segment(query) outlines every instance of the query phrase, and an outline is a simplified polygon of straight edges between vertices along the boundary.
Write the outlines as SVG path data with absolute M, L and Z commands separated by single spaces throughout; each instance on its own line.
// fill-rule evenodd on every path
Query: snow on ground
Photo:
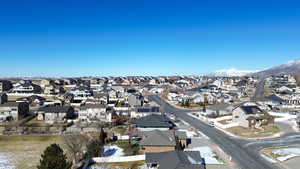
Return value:
M 193 131 L 186 130 L 182 129 L 177 130 L 180 131 L 185 132 L 188 138 L 192 138 L 198 136 L 196 135 L 198 134 Z
M 8 153 L 6 153 L 0 152 L 0 169 L 16 169 L 16 166 L 13 165 L 11 161 L 10 163 L 11 155 Z
M 278 162 L 273 159 L 263 154 L 260 155 L 266 160 L 272 163 L 275 163 Z
M 104 146 L 104 152 L 110 149 L 116 149 L 117 151 L 112 155 L 109 157 L 120 157 L 124 156 L 124 154 L 123 149 L 115 145 L 111 145 L 109 146 Z
M 272 153 L 278 155 L 277 159 L 276 157 L 277 160 L 283 162 L 281 161 L 285 161 L 295 157 L 300 156 L 300 148 L 283 148 L 279 149 L 272 151 Z
M 217 156 L 212 150 L 210 147 L 205 146 L 203 147 L 198 147 L 185 149 L 185 151 L 199 151 L 201 155 L 201 157 L 205 159 L 206 164 L 210 164 L 215 165 L 223 164 L 223 162 L 218 160 L 217 157 Z

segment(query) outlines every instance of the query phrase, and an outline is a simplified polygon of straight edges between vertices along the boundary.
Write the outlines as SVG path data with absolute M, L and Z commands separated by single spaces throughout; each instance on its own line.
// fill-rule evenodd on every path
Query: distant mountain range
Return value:
M 265 69 L 260 71 L 256 70 L 255 71 L 245 70 L 229 69 L 217 70 L 207 75 L 211 76 L 228 77 L 235 77 L 246 76 L 246 75 L 250 76 L 269 77 L 267 76 L 278 75 L 289 74 L 293 75 L 300 74 L 300 59 L 296 59 L 285 63 L 281 65 Z
M 242 70 L 239 70 L 232 68 L 230 69 L 224 69 L 215 71 L 209 74 L 208 75 L 208 76 L 223 77 L 235 77 L 246 76 L 246 75 L 259 72 L 259 71 Z
M 281 65 L 269 68 L 262 71 L 257 72 L 255 73 L 250 74 L 252 75 L 262 77 L 266 77 L 274 75 L 280 75 L 287 74 L 292 75 L 299 74 L 300 72 L 300 59 L 296 59 L 298 60 L 293 60 L 285 63 Z

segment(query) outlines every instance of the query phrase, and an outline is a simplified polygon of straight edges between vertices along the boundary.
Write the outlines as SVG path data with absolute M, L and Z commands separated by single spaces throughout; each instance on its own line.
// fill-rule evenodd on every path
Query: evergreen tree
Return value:
M 203 108 L 203 112 L 206 112 L 206 105 L 204 103 Z
M 87 145 L 87 151 L 85 157 L 87 159 L 91 158 L 96 157 L 102 156 L 102 154 L 104 150 L 104 145 L 101 141 L 97 139 L 94 139 L 90 141 Z
M 102 127 L 100 133 L 99 137 L 99 141 L 104 145 L 105 143 L 106 137 L 107 139 L 107 135 L 104 131 Z
M 176 149 L 179 150 L 183 150 L 182 147 L 182 146 L 181 142 L 177 136 L 175 136 L 176 145 Z
M 60 146 L 56 144 L 53 144 L 46 148 L 46 149 L 42 155 L 41 154 L 41 158 L 39 166 L 36 167 L 39 169 L 71 169 L 72 165 L 73 164 L 69 162 L 68 163 L 67 158 Z

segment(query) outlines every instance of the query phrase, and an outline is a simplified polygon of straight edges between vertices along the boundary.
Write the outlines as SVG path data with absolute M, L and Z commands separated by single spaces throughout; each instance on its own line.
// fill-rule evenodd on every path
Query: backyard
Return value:
M 4 164 L 10 164 L 8 165 L 12 166 L 7 168 L 16 169 L 14 168 L 21 169 L 35 169 L 39 162 L 40 156 L 45 149 L 45 148 L 51 144 L 56 143 L 62 145 L 62 137 L 60 136 L 0 136 L 0 169 L 2 165 L 3 166 L 7 166 Z

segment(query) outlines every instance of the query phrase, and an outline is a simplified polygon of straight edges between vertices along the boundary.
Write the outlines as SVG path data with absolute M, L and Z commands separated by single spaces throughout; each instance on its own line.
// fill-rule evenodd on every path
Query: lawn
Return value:
M 111 127 L 110 132 L 117 133 L 123 135 L 129 134 L 128 133 L 128 126 L 118 126 L 113 128 L 112 129 Z
M 231 122 L 231 120 L 222 120 L 217 122 L 220 123 L 224 125 L 230 124 Z
M 190 103 L 188 106 L 184 105 L 180 104 L 182 103 L 178 103 L 177 106 L 190 109 L 195 108 L 202 108 L 204 107 L 198 104 Z
M 263 126 L 263 128 L 264 130 L 257 129 L 253 129 L 241 127 L 239 126 L 226 129 L 228 131 L 234 134 L 235 135 L 242 137 L 251 138 L 256 138 L 272 136 L 273 135 L 280 132 L 279 128 L 277 126 L 273 125 L 266 125 L 268 126 Z
M 27 122 L 24 126 L 29 127 L 48 127 L 49 126 L 50 128 L 51 125 L 44 122 L 45 121 L 37 120 L 37 118 L 33 118 L 33 119 Z
M 299 150 L 300 147 L 298 146 L 283 146 L 281 147 L 274 147 L 266 148 L 260 151 L 263 154 L 269 157 L 270 157 L 275 160 L 279 160 L 278 158 L 282 157 L 284 158 L 295 154 L 295 156 L 292 156 L 283 161 L 290 160 L 292 158 L 299 157 Z M 284 151 L 284 149 L 298 149 L 298 150 L 290 151 L 290 154 L 289 151 Z M 278 151 L 279 149 L 279 152 L 281 152 L 283 153 L 276 153 L 276 151 Z M 284 153 L 282 152 L 286 152 L 287 153 Z
M 115 144 L 119 147 L 123 149 L 124 151 L 125 156 L 127 156 L 138 155 L 139 151 L 139 145 L 137 144 L 132 144 L 130 147 L 128 140 L 124 141 L 115 141 L 117 142 Z
M 17 167 L 15 168 L 22 169 L 35 169 L 39 162 L 40 157 L 42 153 L 46 148 L 48 146 L 51 144 L 56 143 L 61 145 L 63 144 L 62 137 L 60 136 L 0 136 L 0 153 L 3 155 L 7 156 L 10 161 L 8 161 Z
M 23 125 L 25 127 L 54 127 L 52 126 L 57 127 L 66 127 L 70 125 L 71 124 L 60 122 L 62 123 L 56 123 L 52 124 L 46 123 L 47 122 L 41 120 L 37 120 L 37 117 L 34 118 Z

